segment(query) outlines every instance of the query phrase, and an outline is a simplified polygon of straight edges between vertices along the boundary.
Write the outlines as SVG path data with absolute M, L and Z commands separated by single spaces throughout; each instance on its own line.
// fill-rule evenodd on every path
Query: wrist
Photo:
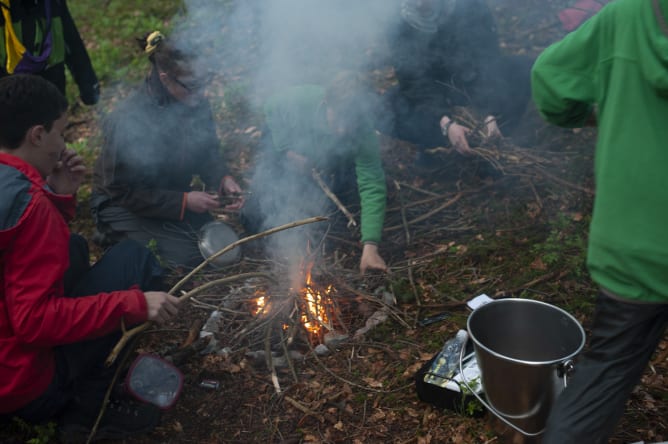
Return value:
M 444 136 L 449 138 L 449 131 L 452 125 L 455 124 L 454 120 L 450 119 L 448 119 L 446 123 L 442 123 L 441 126 L 441 131 L 443 135 Z

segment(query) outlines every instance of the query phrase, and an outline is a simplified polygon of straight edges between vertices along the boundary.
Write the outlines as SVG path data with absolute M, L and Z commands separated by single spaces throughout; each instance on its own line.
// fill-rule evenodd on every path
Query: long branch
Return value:
M 312 177 L 317 183 L 328 198 L 333 201 L 340 211 L 345 215 L 348 220 L 348 227 L 352 226 L 356 226 L 357 224 L 353 216 L 347 208 L 343 204 L 322 179 L 319 172 L 315 168 L 312 171 Z

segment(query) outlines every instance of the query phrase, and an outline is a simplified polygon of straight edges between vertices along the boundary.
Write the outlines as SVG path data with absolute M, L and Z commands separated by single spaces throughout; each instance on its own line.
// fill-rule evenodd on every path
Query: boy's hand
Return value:
M 192 191 L 187 193 L 186 204 L 187 209 L 196 213 L 202 213 L 219 208 L 221 206 L 217 195 L 213 195 L 203 191 Z
M 75 194 L 84 180 L 86 169 L 83 158 L 71 149 L 65 149 L 62 154 L 61 157 L 53 171 L 46 179 L 47 183 L 56 194 Z
M 361 274 L 365 273 L 367 269 L 375 269 L 387 272 L 388 270 L 387 266 L 385 262 L 378 252 L 378 246 L 374 244 L 370 243 L 364 243 L 362 255 L 360 262 L 360 270 Z
M 143 293 L 146 299 L 148 312 L 148 320 L 153 321 L 160 324 L 165 322 L 173 317 L 177 314 L 180 301 L 177 297 L 168 294 L 164 292 L 152 291 Z
M 234 197 L 232 203 L 228 204 L 224 207 L 227 210 L 238 210 L 242 208 L 244 204 L 244 198 L 242 194 L 242 189 L 234 179 L 230 176 L 224 176 L 221 182 L 218 193 L 220 195 L 230 196 Z

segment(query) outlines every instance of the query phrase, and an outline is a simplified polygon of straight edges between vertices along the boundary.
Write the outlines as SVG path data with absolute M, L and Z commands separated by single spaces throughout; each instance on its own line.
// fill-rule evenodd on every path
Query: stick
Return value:
M 564 180 L 560 178 L 553 175 L 542 168 L 538 168 L 539 171 L 549 179 L 550 179 L 562 185 L 581 191 L 591 196 L 592 196 L 596 193 L 594 191 L 586 187 L 580 186 Z
M 401 187 L 398 181 L 394 180 L 394 184 L 397 191 L 397 195 L 400 205 L 400 213 L 402 221 L 404 228 L 406 239 L 406 245 L 408 246 L 410 245 L 411 237 L 406 217 L 406 213 L 402 194 L 401 193 Z
M 462 196 L 464 192 L 460 192 L 449 200 L 443 204 L 433 210 L 414 219 L 407 222 L 407 225 L 411 225 L 426 219 L 452 205 L 458 201 Z M 404 224 L 387 227 L 383 231 L 387 232 L 392 231 L 399 229 L 404 228 Z
M 418 187 L 417 187 L 405 182 L 398 181 L 398 184 L 403 187 L 418 192 L 435 197 L 440 196 L 440 195 L 431 191 L 424 190 Z
M 131 354 L 131 349 L 129 348 L 123 357 L 121 362 L 118 366 L 113 376 L 108 388 L 106 392 L 97 417 L 93 426 L 86 440 L 86 444 L 90 444 L 96 434 L 100 423 L 108 404 L 113 389 L 119 377 L 124 366 Z
M 340 211 L 347 217 L 348 221 L 347 227 L 356 226 L 357 224 L 353 216 L 345 206 L 341 202 L 322 179 L 319 172 L 315 169 L 312 169 L 312 176 L 329 199 L 333 201 Z
M 273 326 L 273 322 L 270 322 L 268 328 L 266 329 L 265 342 L 265 349 L 264 347 L 266 364 L 271 373 L 271 380 L 275 390 L 276 394 L 281 394 L 282 390 L 279 383 L 275 367 L 273 364 L 273 360 L 271 352 L 271 335 Z

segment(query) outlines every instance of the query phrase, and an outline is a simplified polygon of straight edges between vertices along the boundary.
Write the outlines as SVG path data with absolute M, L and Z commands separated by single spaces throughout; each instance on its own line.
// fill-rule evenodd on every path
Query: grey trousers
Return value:
M 102 209 L 97 213 L 97 220 L 98 230 L 102 235 L 112 239 L 109 243 L 125 238 L 134 240 L 144 246 L 155 245 L 152 249 L 163 264 L 169 267 L 193 267 L 204 261 L 198 246 L 198 232 L 201 226 L 213 219 L 208 215 L 192 215 L 191 220 L 181 221 L 174 221 L 144 218 L 136 215 L 123 208 L 110 206 Z
M 598 297 L 589 348 L 577 364 L 574 374 L 552 409 L 543 438 L 543 444 L 598 444 L 607 442 L 624 411 L 629 395 L 640 379 L 668 324 L 668 304 L 637 304 L 624 302 L 610 297 L 601 292 Z

